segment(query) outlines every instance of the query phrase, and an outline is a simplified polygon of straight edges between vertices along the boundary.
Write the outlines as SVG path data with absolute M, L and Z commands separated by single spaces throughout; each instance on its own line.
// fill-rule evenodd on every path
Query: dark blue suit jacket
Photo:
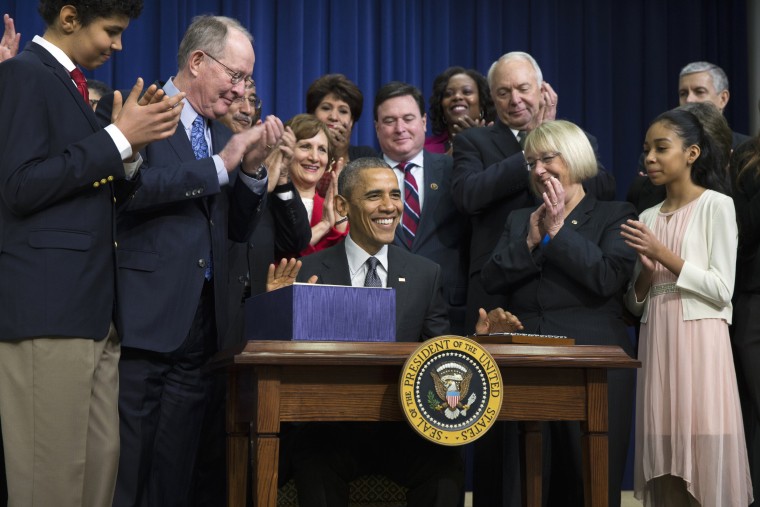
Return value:
M 409 252 L 420 255 L 440 265 L 442 269 L 442 282 L 444 299 L 448 308 L 452 331 L 458 333 L 465 333 L 464 323 L 466 306 L 469 235 L 469 218 L 460 212 L 454 204 L 451 187 L 452 158 L 446 155 L 434 154 L 425 151 L 423 165 L 425 190 L 419 225 L 411 248 L 406 244 L 403 228 L 399 226 L 396 232 L 395 245 Z
M 255 225 L 255 219 L 267 194 L 256 195 L 233 172 L 228 186 L 220 187 L 212 158 L 197 160 L 181 123 L 172 137 L 152 143 L 141 153 L 144 161 L 139 172 L 140 187 L 119 207 L 117 227 L 119 247 L 118 265 L 119 273 L 117 326 L 124 346 L 160 352 L 176 350 L 186 338 L 195 314 L 205 280 L 205 267 L 211 251 L 213 260 L 215 315 L 219 349 L 225 348 L 228 323 L 228 240 L 246 243 Z M 212 147 L 215 153 L 221 151 L 232 134 L 221 122 L 211 121 Z M 97 112 L 101 121 L 108 121 L 111 115 L 113 95 L 101 99 Z
M 41 46 L 31 41 L 18 56 L 0 64 L 0 120 L 4 125 L 0 139 L 0 302 L 0 340 L 13 340 L 42 336 L 106 338 L 113 315 L 115 286 L 114 237 L 114 197 L 112 181 L 124 180 L 125 175 L 121 157 L 113 141 L 98 123 L 90 107 L 79 94 L 67 71 Z
M 388 287 L 394 288 L 396 293 L 396 341 L 414 342 L 448 334 L 449 330 L 446 308 L 441 296 L 441 270 L 439 266 L 424 258 L 410 253 L 393 245 L 388 246 Z M 350 274 L 344 241 L 327 249 L 309 255 L 302 258 L 303 265 L 298 276 L 298 282 L 306 282 L 313 274 L 318 276 L 318 283 L 351 286 Z

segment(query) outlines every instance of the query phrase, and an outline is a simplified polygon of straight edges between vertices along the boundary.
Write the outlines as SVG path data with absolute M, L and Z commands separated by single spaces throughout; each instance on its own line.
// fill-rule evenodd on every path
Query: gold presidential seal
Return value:
M 453 446 L 470 443 L 482 436 L 495 422 L 501 408 L 503 391 L 501 373 L 493 357 L 478 342 L 459 336 L 442 336 L 425 341 L 408 358 L 402 370 L 400 381 L 400 392 L 402 409 L 410 425 L 425 438 L 437 444 Z

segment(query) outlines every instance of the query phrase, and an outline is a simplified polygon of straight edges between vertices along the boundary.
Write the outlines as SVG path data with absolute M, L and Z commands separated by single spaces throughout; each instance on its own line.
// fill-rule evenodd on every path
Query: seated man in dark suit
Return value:
M 276 275 L 274 267 L 270 268 L 270 289 L 293 282 L 291 276 L 297 273 L 297 280 L 329 284 L 396 288 L 396 340 L 412 342 L 447 334 L 449 325 L 440 285 L 441 272 L 438 265 L 392 244 L 403 207 L 397 178 L 391 167 L 379 158 L 362 158 L 351 162 L 339 176 L 339 193 L 335 203 L 338 213 L 349 218 L 350 232 L 344 242 L 289 264 L 302 267 L 285 274 L 281 263 Z M 383 473 L 407 488 L 407 504 L 411 506 L 457 506 L 463 493 L 464 475 L 460 450 L 430 443 L 416 434 L 405 423 L 347 424 L 314 424 L 303 425 L 296 436 L 297 442 L 293 447 L 293 465 L 300 506 L 336 507 L 348 505 L 348 481 L 365 473 Z M 487 332 L 496 325 L 513 330 L 521 327 L 516 317 L 497 309 L 487 314 L 481 308 L 478 332 Z

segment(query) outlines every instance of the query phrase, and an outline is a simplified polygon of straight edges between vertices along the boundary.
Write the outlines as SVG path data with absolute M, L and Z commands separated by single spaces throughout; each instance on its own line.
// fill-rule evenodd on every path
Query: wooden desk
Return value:
M 226 368 L 228 375 L 227 431 L 228 506 L 235 507 L 245 506 L 249 445 L 253 451 L 252 492 L 255 507 L 276 507 L 280 422 L 301 421 L 403 421 L 399 398 L 398 380 L 403 363 L 419 344 L 415 343 L 375 343 L 252 341 L 236 349 L 221 353 L 212 363 L 212 368 Z M 616 346 L 569 346 L 485 345 L 501 368 L 504 385 L 504 396 L 499 420 L 525 421 L 523 437 L 524 505 L 541 506 L 541 437 L 539 421 L 577 420 L 582 422 L 583 471 L 586 506 L 607 506 L 608 460 L 607 423 L 607 368 L 637 368 L 641 365 Z

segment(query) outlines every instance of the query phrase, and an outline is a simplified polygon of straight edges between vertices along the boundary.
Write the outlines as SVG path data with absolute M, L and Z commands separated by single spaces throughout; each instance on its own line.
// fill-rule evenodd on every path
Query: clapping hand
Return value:
M 17 54 L 20 42 L 21 33 L 15 33 L 15 27 L 13 19 L 6 13 L 4 16 L 4 31 L 2 39 L 0 39 L 0 62 L 4 61 L 15 56 Z
M 293 130 L 288 126 L 282 136 L 276 148 L 268 156 L 265 161 L 269 173 L 268 192 L 272 192 L 276 186 L 288 183 L 289 179 L 289 167 L 294 153 L 296 140 Z
M 542 195 L 544 212 L 542 222 L 543 229 L 553 238 L 559 231 L 564 224 L 565 212 L 565 191 L 563 186 L 557 177 L 552 176 L 546 180 L 544 184 L 545 190 Z
M 246 142 L 245 153 L 243 157 L 243 171 L 249 174 L 256 172 L 261 164 L 263 164 L 267 157 L 275 148 L 284 134 L 285 130 L 282 122 L 277 116 L 269 115 L 262 123 L 258 124 L 252 128 L 235 135 L 238 136 L 243 135 Z
M 541 99 L 539 113 L 539 124 L 548 121 L 552 121 L 556 119 L 558 96 L 551 86 L 545 80 L 541 85 Z
M 120 91 L 114 92 L 112 115 L 112 121 L 126 137 L 132 147 L 133 153 L 137 153 L 149 143 L 167 138 L 174 134 L 178 124 L 185 94 L 180 93 L 170 98 L 154 84 L 141 96 L 144 84 L 143 79 L 138 77 L 127 98 L 123 100 Z
M 655 236 L 651 230 L 641 221 L 629 219 L 625 224 L 621 224 L 621 234 L 625 240 L 625 243 L 636 251 L 638 255 L 644 271 L 651 273 L 654 271 L 659 252 L 664 246 Z

